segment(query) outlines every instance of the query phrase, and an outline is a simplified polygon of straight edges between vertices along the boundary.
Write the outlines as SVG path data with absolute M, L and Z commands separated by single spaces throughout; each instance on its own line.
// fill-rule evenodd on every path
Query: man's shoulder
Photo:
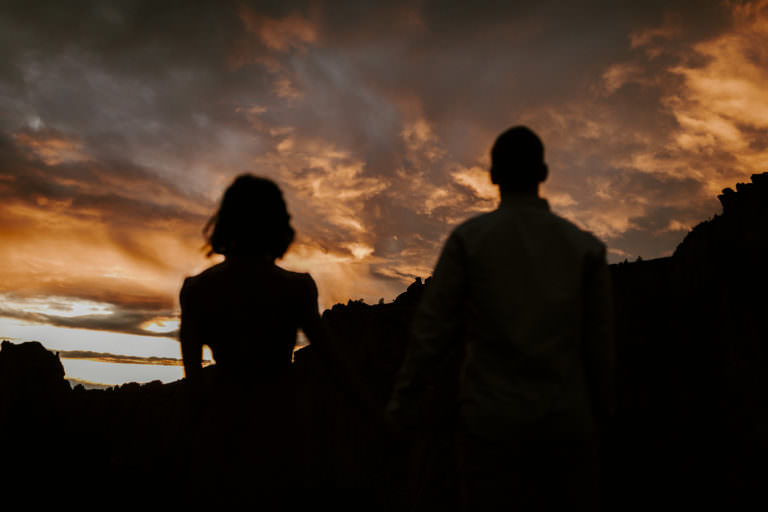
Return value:
M 543 209 L 537 214 L 542 216 L 559 236 L 565 237 L 575 244 L 586 248 L 591 252 L 601 252 L 606 250 L 605 244 L 594 234 L 571 221 L 547 209 Z M 488 230 L 498 229 L 498 227 L 508 221 L 502 209 L 498 208 L 472 217 L 462 222 L 452 232 L 450 236 L 462 240 L 469 239 Z
M 553 220 L 562 230 L 566 234 L 578 243 L 596 252 L 606 251 L 606 246 L 594 233 L 579 226 L 573 222 L 553 212 L 549 212 L 549 214 Z
M 483 213 L 470 217 L 459 224 L 453 229 L 452 234 L 459 236 L 470 233 L 478 229 L 482 229 L 486 226 L 493 224 L 498 216 L 500 210 L 496 209 L 488 212 Z

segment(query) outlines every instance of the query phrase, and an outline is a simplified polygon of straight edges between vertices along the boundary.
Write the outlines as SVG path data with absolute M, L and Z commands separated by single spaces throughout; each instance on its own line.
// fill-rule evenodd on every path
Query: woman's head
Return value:
M 208 255 L 216 253 L 229 256 L 235 253 L 247 253 L 263 255 L 273 259 L 280 258 L 286 252 L 294 237 L 294 231 L 289 222 L 290 218 L 280 189 L 273 181 L 249 174 L 244 174 L 237 177 L 225 192 L 218 210 L 207 223 L 204 229 L 210 248 Z

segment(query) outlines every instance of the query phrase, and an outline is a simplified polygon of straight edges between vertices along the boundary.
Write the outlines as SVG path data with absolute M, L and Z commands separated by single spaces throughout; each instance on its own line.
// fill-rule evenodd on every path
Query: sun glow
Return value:
M 82 316 L 102 315 L 107 316 L 113 314 L 114 308 L 113 304 L 104 303 L 81 299 L 74 299 L 70 297 L 51 296 L 41 297 L 16 297 L 12 294 L 0 294 L 0 300 L 3 304 L 3 307 L 12 310 L 19 310 L 31 313 L 37 313 L 52 316 L 71 318 Z
M 179 328 L 180 322 L 178 318 L 162 317 L 158 317 L 142 324 L 141 328 L 146 331 L 154 333 L 167 333 L 175 331 Z

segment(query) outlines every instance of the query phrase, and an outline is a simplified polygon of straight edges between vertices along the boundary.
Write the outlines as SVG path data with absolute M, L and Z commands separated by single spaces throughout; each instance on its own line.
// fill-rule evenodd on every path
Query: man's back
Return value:
M 460 414 L 456 449 L 463 510 L 545 510 L 563 507 L 590 510 L 599 509 L 599 466 L 596 422 L 612 409 L 613 381 L 613 331 L 611 293 L 605 246 L 596 238 L 550 212 L 546 201 L 539 197 L 540 185 L 548 176 L 543 144 L 536 134 L 525 126 L 515 126 L 500 134 L 491 149 L 490 181 L 499 187 L 503 204 L 496 211 L 468 220 L 449 236 L 412 324 L 411 337 L 389 407 L 394 422 L 405 428 L 423 423 L 421 411 L 429 392 L 457 352 L 463 356 L 457 400 Z
M 461 417 L 466 428 L 483 437 L 501 439 L 533 428 L 551 430 L 551 434 L 590 435 L 593 429 L 590 395 L 591 366 L 600 366 L 596 359 L 608 356 L 610 336 L 610 308 L 604 245 L 593 236 L 550 212 L 546 201 L 537 197 L 520 197 L 504 201 L 498 210 L 471 219 L 458 227 L 449 237 L 413 323 L 407 363 L 399 386 L 408 386 L 407 380 L 419 381 L 418 368 L 428 368 L 419 361 L 433 357 L 447 345 L 462 344 L 465 352 L 458 396 Z

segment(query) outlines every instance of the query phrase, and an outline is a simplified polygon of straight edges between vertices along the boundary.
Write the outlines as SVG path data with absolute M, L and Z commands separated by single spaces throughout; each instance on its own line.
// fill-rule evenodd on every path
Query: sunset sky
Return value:
M 280 265 L 312 274 L 319 286 L 321 309 L 349 299 L 392 300 L 417 276 L 428 277 L 446 235 L 460 221 L 496 206 L 497 194 L 488 177 L 488 152 L 496 134 L 517 123 L 531 126 L 543 139 L 551 175 L 542 192 L 556 212 L 598 235 L 609 246 L 611 262 L 669 255 L 693 225 L 719 212 L 716 194 L 768 166 L 768 2 L 644 1 L 622 6 L 620 2 L 287 2 L 36 1 L 4 2 L 0 8 L 0 339 L 38 340 L 61 353 L 69 377 L 103 383 L 179 378 L 182 370 L 166 361 L 180 356 L 176 335 L 180 282 L 215 262 L 205 258 L 201 231 L 224 189 L 238 173 L 249 172 L 273 178 L 283 189 L 298 239 Z

